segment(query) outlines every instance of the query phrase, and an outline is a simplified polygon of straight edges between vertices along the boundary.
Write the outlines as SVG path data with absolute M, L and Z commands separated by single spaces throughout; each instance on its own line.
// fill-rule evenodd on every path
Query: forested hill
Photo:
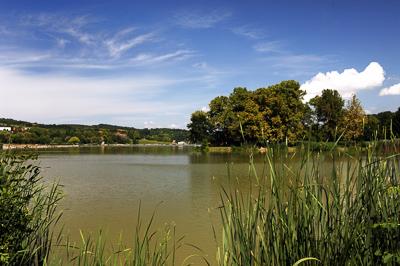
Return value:
M 33 144 L 37 143 L 42 144 L 62 144 L 69 143 L 92 144 L 99 144 L 103 142 L 108 144 L 112 144 L 121 143 L 119 144 L 137 143 L 142 139 L 161 142 L 184 141 L 188 140 L 188 131 L 184 129 L 156 128 L 137 129 L 137 128 L 104 124 L 92 125 L 66 124 L 41 124 L 5 118 L 0 118 L 0 127 L 12 127 L 12 132 L 0 130 L 0 143 L 10 143 L 21 144 L 26 143 Z

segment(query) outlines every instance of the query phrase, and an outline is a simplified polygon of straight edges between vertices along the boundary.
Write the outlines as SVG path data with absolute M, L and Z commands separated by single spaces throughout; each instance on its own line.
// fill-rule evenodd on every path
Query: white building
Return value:
M 12 129 L 11 127 L 6 127 L 0 126 L 0 131 L 10 131 L 11 133 Z

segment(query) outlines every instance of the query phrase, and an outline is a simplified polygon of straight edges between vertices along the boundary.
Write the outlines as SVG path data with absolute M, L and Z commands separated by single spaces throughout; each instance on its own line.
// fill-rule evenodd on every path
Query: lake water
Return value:
M 72 240 L 79 240 L 79 231 L 95 234 L 101 229 L 107 234 L 109 240 L 116 242 L 121 233 L 125 242 L 130 242 L 135 229 L 139 204 L 141 201 L 143 218 L 147 221 L 156 208 L 156 220 L 153 229 L 162 228 L 167 222 L 176 224 L 177 236 L 185 235 L 185 241 L 202 248 L 211 263 L 215 262 L 216 244 L 213 235 L 212 225 L 218 227 L 219 215 L 218 208 L 221 183 L 226 186 L 229 182 L 227 167 L 231 169 L 231 178 L 239 181 L 241 190 L 246 191 L 250 185 L 249 170 L 249 156 L 242 153 L 211 153 L 205 154 L 194 152 L 191 148 L 167 147 L 98 147 L 94 148 L 85 148 L 41 151 L 39 161 L 45 177 L 51 180 L 58 180 L 62 184 L 65 195 L 60 208 L 65 209 L 62 222 Z M 262 172 L 264 156 L 258 154 L 255 158 L 257 171 Z M 179 255 L 181 259 L 196 251 L 186 247 Z M 221 237 L 217 228 L 217 238 Z

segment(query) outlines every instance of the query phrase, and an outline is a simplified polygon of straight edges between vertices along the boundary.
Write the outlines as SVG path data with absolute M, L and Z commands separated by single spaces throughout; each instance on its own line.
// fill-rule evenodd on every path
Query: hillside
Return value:
M 139 129 L 132 127 L 128 127 L 104 124 L 92 125 L 68 124 L 42 124 L 16 120 L 8 118 L 0 118 L 0 126 L 12 127 L 12 132 L 4 131 L 0 131 L 0 143 L 5 143 L 24 144 L 28 143 L 33 144 L 63 144 L 70 143 L 93 144 L 99 144 L 103 142 L 109 144 L 120 144 L 137 143 L 141 139 L 151 140 L 163 142 L 184 141 L 188 139 L 189 131 L 182 129 L 158 128 L 150 128 Z

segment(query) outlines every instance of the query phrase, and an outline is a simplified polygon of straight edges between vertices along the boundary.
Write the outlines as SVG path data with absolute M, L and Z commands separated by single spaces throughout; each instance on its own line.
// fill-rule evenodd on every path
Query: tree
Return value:
M 189 136 L 190 140 L 194 143 L 201 143 L 205 140 L 208 140 L 210 135 L 210 124 L 207 115 L 207 113 L 202 111 L 195 111 L 191 116 L 191 122 L 187 126 L 189 129 L 190 134 Z
M 70 138 L 69 137 L 68 144 L 79 144 L 80 143 L 80 139 L 78 137 L 74 136 Z
M 210 109 L 208 113 L 211 129 L 212 142 L 217 145 L 231 145 L 233 137 L 230 129 L 232 128 L 231 124 L 233 124 L 236 119 L 231 107 L 229 98 L 225 96 L 218 96 L 211 101 L 209 105 Z
M 306 106 L 302 101 L 305 92 L 300 89 L 300 84 L 293 80 L 289 80 L 267 87 L 269 88 L 261 88 L 255 91 L 260 112 L 262 115 L 266 124 L 263 127 L 265 138 L 273 142 L 277 142 L 286 141 L 293 142 L 303 136 L 304 130 L 303 120 L 306 110 Z
M 256 143 L 262 138 L 263 132 L 262 128 L 265 123 L 262 115 L 259 111 L 259 107 L 256 101 L 255 102 L 254 92 L 248 91 L 246 88 L 238 87 L 237 86 L 229 96 L 229 103 L 233 118 L 230 123 L 228 127 L 233 143 L 237 145 L 243 142 Z
M 392 125 L 393 133 L 398 139 L 400 136 L 400 106 L 396 112 L 395 112 L 393 116 L 393 120 Z
M 338 91 L 334 90 L 326 89 L 322 91 L 322 96 L 317 96 L 310 100 L 310 104 L 314 107 L 315 116 L 318 123 L 325 139 L 334 140 L 336 136 L 337 127 L 339 124 L 343 116 L 343 111 L 344 101 Z
M 348 141 L 352 140 L 356 140 L 360 138 L 363 134 L 364 125 L 365 125 L 367 117 L 362 107 L 360 102 L 354 94 L 351 99 L 348 101 L 343 117 L 341 125 L 341 129 L 343 133 L 343 138 Z
M 378 137 L 379 127 L 379 120 L 376 115 L 368 115 L 366 121 L 364 128 L 364 140 L 374 140 Z
M 379 138 L 381 139 L 385 139 L 390 138 L 391 128 L 392 130 L 392 124 L 394 116 L 394 113 L 393 113 L 389 111 L 384 111 L 386 112 L 381 112 L 376 115 L 379 120 L 380 128 L 378 134 Z

